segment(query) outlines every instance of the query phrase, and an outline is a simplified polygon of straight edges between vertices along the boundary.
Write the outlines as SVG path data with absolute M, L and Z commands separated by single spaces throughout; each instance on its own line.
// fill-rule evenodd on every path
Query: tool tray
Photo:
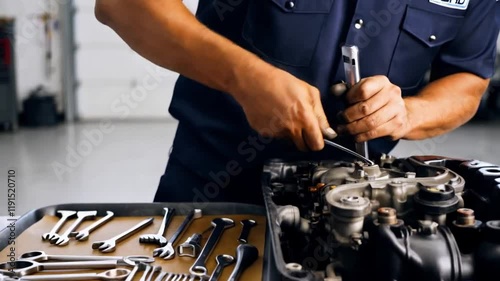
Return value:
M 267 242 L 267 226 L 264 207 L 244 204 L 230 203 L 134 203 L 130 204 L 66 204 L 50 206 L 32 211 L 17 219 L 14 232 L 7 228 L 0 232 L 0 262 L 7 262 L 13 246 L 16 258 L 24 253 L 34 251 L 43 251 L 50 255 L 90 255 L 103 256 L 110 255 L 114 256 L 145 255 L 152 256 L 153 250 L 160 246 L 152 244 L 145 244 L 139 243 L 139 236 L 143 234 L 156 233 L 160 227 L 164 213 L 163 208 L 167 207 L 176 209 L 175 215 L 167 228 L 165 236 L 168 239 L 182 222 L 189 211 L 196 208 L 203 210 L 203 216 L 192 223 L 174 245 L 174 248 L 194 233 L 203 233 L 202 248 L 211 232 L 209 228 L 213 219 L 219 217 L 226 217 L 234 220 L 236 226 L 226 230 L 216 247 L 207 260 L 207 267 L 211 275 L 216 266 L 215 257 L 220 254 L 236 255 L 237 240 L 242 229 L 240 221 L 246 219 L 254 219 L 258 224 L 251 230 L 248 243 L 257 247 L 259 251 L 259 259 L 241 275 L 241 281 L 270 280 L 278 280 L 277 274 L 268 257 L 270 246 Z M 57 210 L 65 210 L 84 211 L 97 210 L 97 219 L 85 221 L 78 227 L 77 231 L 86 227 L 105 215 L 107 210 L 114 213 L 112 220 L 95 230 L 87 241 L 78 241 L 72 238 L 67 246 L 52 245 L 47 241 L 42 241 L 42 234 L 49 232 L 59 219 L 56 215 Z M 93 250 L 91 246 L 93 242 L 108 239 L 125 230 L 148 217 L 155 217 L 153 224 L 119 243 L 113 253 L 102 253 L 97 250 Z M 195 259 L 190 257 L 181 257 L 177 256 L 171 260 L 156 258 L 153 265 L 160 265 L 163 271 L 187 274 Z M 220 280 L 227 280 L 233 269 L 234 264 L 225 269 Z M 73 219 L 67 221 L 58 233 L 63 233 L 72 223 Z M 13 234 L 15 233 L 14 245 L 9 243 Z M 134 280 L 140 280 L 141 272 L 135 276 Z M 87 270 L 86 272 L 101 272 L 105 270 Z

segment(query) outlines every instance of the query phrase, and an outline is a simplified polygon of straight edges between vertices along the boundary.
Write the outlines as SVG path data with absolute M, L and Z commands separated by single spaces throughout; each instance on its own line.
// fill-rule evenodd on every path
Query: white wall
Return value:
M 0 0 L 0 17 L 14 17 L 16 20 L 16 42 L 15 46 L 17 70 L 17 81 L 18 97 L 19 103 L 28 96 L 29 92 L 38 86 L 43 85 L 50 91 L 56 94 L 59 109 L 61 109 L 63 104 L 61 91 L 60 54 L 60 41 L 58 29 L 53 32 L 52 42 L 53 58 L 50 65 L 51 71 L 51 76 L 46 76 L 45 49 L 45 39 L 44 26 L 40 16 L 43 13 L 49 11 L 57 19 L 58 11 L 57 1 L 51 0 Z M 54 21 L 52 27 L 57 27 Z
M 75 19 L 75 40 L 78 47 L 76 55 L 77 75 L 79 86 L 77 91 L 78 113 L 81 119 L 117 118 L 122 119 L 137 118 L 171 118 L 168 113 L 168 106 L 171 100 L 174 83 L 178 76 L 176 73 L 161 69 L 143 58 L 133 51 L 109 28 L 99 23 L 94 17 L 94 7 L 95 1 L 83 0 L 75 0 L 77 11 Z M 186 1 L 188 7 L 193 11 L 196 9 L 197 1 Z

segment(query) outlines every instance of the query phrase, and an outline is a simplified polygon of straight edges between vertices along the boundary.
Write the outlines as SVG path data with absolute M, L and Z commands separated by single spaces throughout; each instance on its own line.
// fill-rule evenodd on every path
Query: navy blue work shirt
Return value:
M 458 72 L 469 72 L 485 78 L 493 76 L 498 28 L 495 17 L 495 10 L 499 7 L 494 0 L 268 0 L 209 0 L 200 2 L 196 15 L 199 20 L 211 29 L 276 66 L 315 86 L 320 90 L 324 107 L 331 125 L 338 124 L 336 114 L 344 108 L 344 102 L 333 97 L 329 92 L 330 85 L 345 79 L 341 58 L 340 48 L 343 43 L 359 46 L 360 51 L 361 77 L 385 75 L 402 90 L 403 95 L 414 95 L 421 89 L 426 72 L 432 67 L 432 80 Z M 341 153 L 328 147 L 321 152 L 305 154 L 299 152 L 289 141 L 264 139 L 251 129 L 239 104 L 229 95 L 207 87 L 181 75 L 177 82 L 169 112 L 180 121 L 171 156 L 200 176 L 207 178 L 209 174 L 222 170 L 254 167 L 271 158 L 293 159 L 334 158 Z M 369 142 L 370 152 L 374 155 L 388 152 L 395 146 L 395 142 L 382 138 Z M 353 148 L 352 141 L 340 138 L 336 141 Z

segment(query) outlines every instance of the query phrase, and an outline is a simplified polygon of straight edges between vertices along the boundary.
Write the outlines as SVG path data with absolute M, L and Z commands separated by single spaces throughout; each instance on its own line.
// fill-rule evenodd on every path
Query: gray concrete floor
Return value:
M 102 128 L 96 123 L 81 123 L 50 128 L 31 129 L 23 128 L 16 134 L 0 133 L 0 216 L 7 214 L 6 198 L 7 190 L 7 173 L 10 168 L 16 170 L 17 186 L 16 193 L 17 199 L 16 214 L 21 215 L 32 209 L 54 204 L 87 202 L 151 202 L 160 177 L 163 173 L 176 127 L 176 122 L 145 122 L 112 123 L 111 128 Z M 476 159 L 500 164 L 500 150 L 495 147 L 500 137 L 500 123 L 493 122 L 484 124 L 469 124 L 448 135 L 433 139 L 417 142 L 402 141 L 392 154 L 401 157 L 413 155 L 440 155 Z

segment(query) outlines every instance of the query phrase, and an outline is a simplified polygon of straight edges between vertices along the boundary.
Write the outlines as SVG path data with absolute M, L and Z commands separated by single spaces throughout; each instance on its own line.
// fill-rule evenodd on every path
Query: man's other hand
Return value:
M 347 133 L 354 136 L 357 142 L 361 142 L 382 137 L 389 137 L 393 140 L 397 140 L 404 137 L 410 129 L 405 102 L 401 95 L 401 89 L 397 86 L 391 83 L 386 76 L 374 76 L 363 79 L 349 90 L 346 95 L 348 106 L 342 115 L 347 123 L 338 127 L 339 133 Z

